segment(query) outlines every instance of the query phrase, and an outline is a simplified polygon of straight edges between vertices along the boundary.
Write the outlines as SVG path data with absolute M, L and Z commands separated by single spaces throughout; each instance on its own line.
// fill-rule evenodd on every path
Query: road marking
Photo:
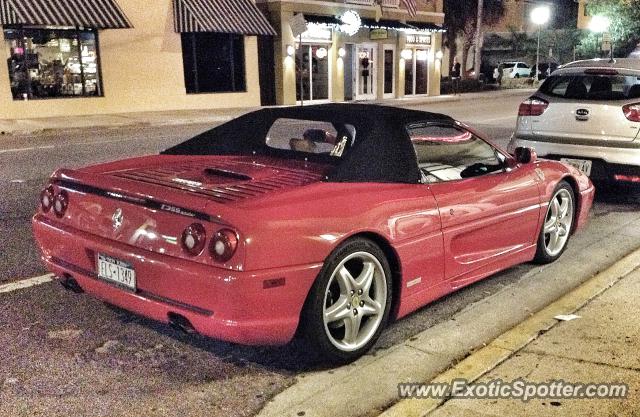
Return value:
M 53 274 L 47 274 L 41 276 L 25 279 L 7 284 L 0 285 L 0 293 L 7 293 L 35 286 L 44 284 L 52 281 L 54 276 Z
M 53 149 L 56 147 L 53 145 L 47 145 L 45 146 L 31 147 L 19 148 L 15 148 L 3 150 L 0 150 L 0 154 L 20 152 L 38 150 L 49 149 Z

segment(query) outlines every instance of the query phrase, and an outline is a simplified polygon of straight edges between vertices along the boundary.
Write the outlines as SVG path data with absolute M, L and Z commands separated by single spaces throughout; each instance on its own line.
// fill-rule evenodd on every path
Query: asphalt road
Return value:
M 107 306 L 86 296 L 73 295 L 51 283 L 0 295 L 0 416 L 42 415 L 53 416 L 105 416 L 128 415 L 169 416 L 242 416 L 255 414 L 269 398 L 293 383 L 294 377 L 302 372 L 318 368 L 313 359 L 293 345 L 280 348 L 255 348 L 241 347 L 196 336 L 184 336 L 167 327 Z M 179 127 L 138 127 L 60 132 L 20 137 L 0 137 L 0 184 L 4 192 L 0 201 L 0 284 L 44 273 L 31 237 L 29 220 L 37 205 L 38 194 L 52 171 L 59 166 L 76 167 L 103 161 L 153 153 L 205 130 L 207 126 L 195 125 Z M 457 311 L 510 285 L 534 266 L 523 265 L 495 276 L 446 298 L 391 326 L 382 337 L 376 349 L 390 347 L 447 318 Z M 524 97 L 442 103 L 419 107 L 426 110 L 447 113 L 485 132 L 500 144 L 505 146 L 514 126 L 517 105 Z M 637 219 L 638 194 L 601 196 L 595 207 L 593 220 L 601 231 Z

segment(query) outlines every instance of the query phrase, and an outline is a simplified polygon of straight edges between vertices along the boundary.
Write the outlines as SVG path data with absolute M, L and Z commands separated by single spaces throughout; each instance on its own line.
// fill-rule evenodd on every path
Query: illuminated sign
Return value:
M 407 37 L 406 44 L 411 45 L 431 45 L 431 35 L 423 35 L 414 34 L 410 35 L 407 35 Z

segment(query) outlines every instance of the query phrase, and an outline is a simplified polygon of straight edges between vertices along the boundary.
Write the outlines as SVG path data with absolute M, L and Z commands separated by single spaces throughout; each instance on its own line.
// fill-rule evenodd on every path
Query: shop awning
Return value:
M 304 16 L 306 21 L 309 23 L 314 24 L 330 26 L 338 26 L 343 24 L 338 18 L 334 16 L 318 15 L 313 15 L 305 14 Z
M 446 32 L 446 30 L 441 26 L 433 23 L 417 22 L 407 22 L 407 24 L 415 29 L 420 31 L 437 32 Z
M 131 28 L 131 23 L 114 0 L 0 0 L 0 25 L 14 25 L 18 24 L 31 25 L 62 26 L 80 26 L 89 28 L 106 29 Z
M 174 19 L 175 31 L 179 33 L 196 32 L 212 32 L 251 35 L 277 35 L 275 31 L 265 16 L 251 0 L 174 0 Z
M 388 20 L 382 19 L 378 21 L 374 19 L 362 18 L 362 26 L 371 29 L 378 29 L 401 30 L 411 30 L 416 28 L 398 21 Z

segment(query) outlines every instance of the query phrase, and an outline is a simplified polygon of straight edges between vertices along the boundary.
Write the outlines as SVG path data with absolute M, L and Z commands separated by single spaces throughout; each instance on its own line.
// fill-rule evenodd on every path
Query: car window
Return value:
M 335 125 L 329 122 L 308 120 L 293 119 L 281 118 L 276 120 L 271 127 L 266 138 L 266 145 L 271 148 L 285 150 L 291 150 L 297 152 L 315 154 L 322 154 L 337 157 L 342 157 L 345 151 L 352 146 L 356 133 L 354 126 L 350 125 Z
M 544 94 L 561 98 L 591 100 L 600 101 L 633 99 L 640 98 L 640 77 L 623 75 L 605 75 L 573 74 L 550 76 L 541 87 L 540 90 Z
M 411 125 L 407 129 L 416 153 L 419 167 L 426 182 L 443 182 L 475 177 L 491 174 L 503 171 L 506 158 L 492 146 L 470 132 L 456 126 L 424 123 Z
M 503 65 L 505 69 L 510 69 L 514 67 L 515 65 L 515 63 L 504 63 Z

